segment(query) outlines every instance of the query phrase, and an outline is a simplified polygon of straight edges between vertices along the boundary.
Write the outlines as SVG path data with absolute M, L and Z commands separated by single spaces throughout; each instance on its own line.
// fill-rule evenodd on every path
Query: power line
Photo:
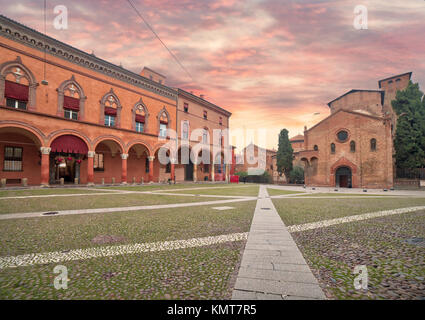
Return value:
M 135 11 L 136 13 L 142 20 L 145 24 L 155 36 L 161 43 L 166 49 L 173 58 L 177 63 L 186 73 L 191 79 L 194 83 L 195 82 L 194 78 L 192 76 L 188 71 L 180 62 L 178 59 L 166 45 L 161 39 L 159 36 L 153 29 L 150 25 L 144 18 L 134 5 L 131 0 L 127 0 L 127 1 Z

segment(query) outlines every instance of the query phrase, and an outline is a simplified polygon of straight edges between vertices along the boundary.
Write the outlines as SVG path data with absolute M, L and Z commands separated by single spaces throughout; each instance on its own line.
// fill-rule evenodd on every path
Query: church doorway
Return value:
M 337 169 L 335 175 L 336 182 L 336 186 L 342 188 L 352 188 L 352 173 L 350 168 L 348 167 L 341 167 Z

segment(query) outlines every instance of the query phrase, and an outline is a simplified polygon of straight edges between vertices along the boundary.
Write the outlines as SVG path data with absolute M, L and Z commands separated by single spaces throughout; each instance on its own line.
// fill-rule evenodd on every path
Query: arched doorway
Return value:
M 106 138 L 98 142 L 95 148 L 94 165 L 94 183 L 102 183 L 102 181 L 106 183 L 112 183 L 114 178 L 116 183 L 120 182 L 125 183 L 128 181 L 124 181 L 122 175 L 122 159 L 121 155 L 123 152 L 123 148 L 121 144 L 114 139 L 110 138 L 111 139 Z
M 345 166 L 341 167 L 340 167 L 336 170 L 335 177 L 335 184 L 337 187 L 344 188 L 351 188 L 352 186 L 352 172 L 350 168 Z
M 85 141 L 78 137 L 73 135 L 62 135 L 53 140 L 50 146 L 51 150 L 50 155 L 50 166 L 49 170 L 50 174 L 50 184 L 59 183 L 62 178 L 65 183 L 74 183 L 76 178 L 80 183 L 81 173 L 81 163 L 86 159 L 88 151 L 88 147 Z
M 190 147 L 186 145 L 184 145 L 178 150 L 177 161 L 178 159 L 178 164 L 176 167 L 176 171 L 177 179 L 180 180 L 179 177 L 183 176 L 182 178 L 186 181 L 193 181 L 194 179 L 194 173 L 193 175 L 194 168 L 192 151 Z M 183 173 L 183 175 L 181 171 L 185 171 Z
M 217 154 L 216 155 L 214 159 L 214 180 L 217 181 L 225 181 L 226 179 L 226 167 L 225 163 L 224 154 L 225 153 L 221 152 Z
M 129 149 L 128 154 L 128 178 L 129 182 L 133 182 L 134 179 L 136 183 L 147 182 L 149 181 L 149 160 L 150 152 L 147 146 L 141 143 L 137 143 L 132 145 Z

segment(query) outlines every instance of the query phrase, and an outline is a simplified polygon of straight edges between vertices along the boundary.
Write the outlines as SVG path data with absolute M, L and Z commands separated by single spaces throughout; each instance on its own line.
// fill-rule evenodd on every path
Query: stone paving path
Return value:
M 261 186 L 253 220 L 233 293 L 232 299 L 236 300 L 255 299 L 279 300 L 302 299 L 322 299 L 326 298 L 317 281 L 308 266 L 298 248 L 276 210 L 267 192 L 266 186 Z

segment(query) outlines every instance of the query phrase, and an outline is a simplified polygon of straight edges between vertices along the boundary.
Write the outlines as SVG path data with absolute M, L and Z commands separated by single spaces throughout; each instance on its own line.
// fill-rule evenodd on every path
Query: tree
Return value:
M 283 173 L 288 181 L 289 179 L 289 175 L 292 170 L 293 166 L 293 150 L 289 140 L 288 134 L 288 130 L 282 129 L 279 135 L 279 142 L 277 154 L 277 169 L 281 177 Z
M 299 184 L 304 183 L 304 170 L 303 168 L 299 166 L 295 166 L 291 172 L 290 173 L 290 178 L 289 182 Z
M 423 92 L 420 91 L 418 83 L 414 84 L 410 81 L 406 89 L 397 92 L 396 99 L 392 101 L 392 106 L 398 117 L 397 121 L 397 125 L 394 143 L 396 164 L 397 168 L 406 169 L 425 168 L 425 102 L 423 98 Z

